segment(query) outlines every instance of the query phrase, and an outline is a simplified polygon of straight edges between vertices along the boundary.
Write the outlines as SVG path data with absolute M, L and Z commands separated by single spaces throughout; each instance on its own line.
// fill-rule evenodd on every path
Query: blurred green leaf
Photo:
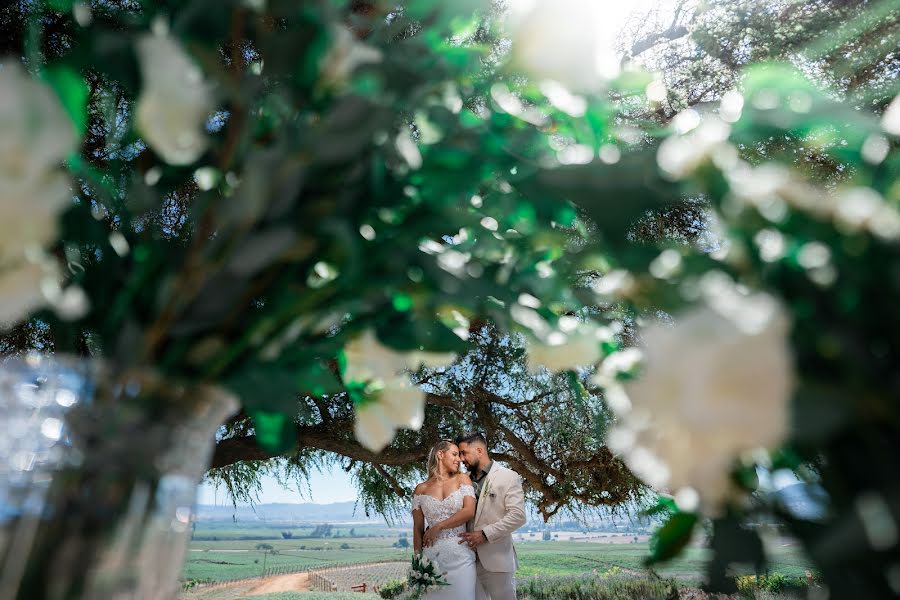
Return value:
M 611 240 L 624 241 L 627 228 L 648 210 L 669 204 L 679 199 L 678 189 L 658 176 L 654 151 L 642 151 L 624 155 L 618 163 L 612 165 L 596 162 L 585 165 L 567 166 L 551 169 L 543 169 L 512 183 L 524 196 L 539 206 L 568 200 L 581 207 L 592 220 Z
M 467 343 L 460 338 L 442 323 L 432 318 L 423 318 L 411 312 L 395 313 L 393 317 L 382 323 L 377 327 L 377 334 L 380 341 L 397 350 L 409 351 L 422 349 L 435 352 L 464 352 L 468 347 Z
M 696 513 L 678 512 L 671 515 L 664 525 L 655 531 L 650 540 L 650 556 L 647 564 L 654 564 L 665 561 L 677 555 L 689 542 L 698 519 Z
M 286 453 L 296 445 L 296 433 L 293 421 L 282 412 L 272 412 L 261 410 L 250 411 L 258 445 L 267 452 L 273 455 L 278 455 Z
M 88 119 L 87 114 L 87 105 L 89 97 L 89 87 L 78 72 L 66 65 L 42 68 L 41 76 L 55 91 L 72 122 L 78 135 L 82 136 L 86 132 Z

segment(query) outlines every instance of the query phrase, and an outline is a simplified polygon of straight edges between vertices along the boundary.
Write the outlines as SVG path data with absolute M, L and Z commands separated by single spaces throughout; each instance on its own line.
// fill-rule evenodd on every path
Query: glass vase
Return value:
M 178 384 L 147 370 L 122 370 L 92 359 L 31 356 L 0 363 L 0 600 L 127 599 L 153 600 L 173 598 L 178 592 L 198 484 L 209 465 L 218 427 L 239 407 L 236 399 L 219 387 L 200 384 Z

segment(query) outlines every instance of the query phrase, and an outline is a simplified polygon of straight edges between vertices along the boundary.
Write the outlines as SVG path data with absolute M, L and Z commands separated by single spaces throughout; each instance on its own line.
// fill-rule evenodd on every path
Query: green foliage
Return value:
M 645 497 L 644 487 L 605 446 L 604 433 L 613 416 L 590 367 L 566 376 L 528 369 L 523 340 L 546 340 L 572 319 L 619 331 L 608 352 L 637 342 L 636 323 L 692 306 L 706 273 L 776 295 L 789 311 L 797 394 L 791 432 L 774 458 L 795 473 L 817 509 L 814 516 L 799 513 L 777 495 L 760 490 L 751 512 L 734 510 L 713 524 L 710 582 L 725 588 L 734 562 L 763 569 L 767 553 L 747 524 L 770 515 L 803 541 L 834 597 L 884 597 L 892 592 L 884 573 L 895 561 L 896 545 L 871 535 L 900 502 L 896 367 L 900 360 L 898 204 L 900 161 L 895 130 L 878 115 L 897 91 L 897 2 L 715 0 L 679 14 L 669 35 L 650 37 L 682 45 L 656 56 L 672 93 L 656 113 L 644 94 L 648 75 L 627 73 L 585 100 L 583 117 L 561 110 L 541 86 L 509 71 L 488 3 L 423 0 L 353 12 L 354 3 L 235 2 L 207 11 L 208 3 L 93 2 L 91 22 L 79 23 L 70 1 L 12 3 L 0 12 L 4 56 L 20 57 L 51 86 L 84 140 L 80 155 L 69 160 L 73 194 L 50 252 L 65 261 L 65 283 L 85 290 L 91 310 L 73 321 L 44 309 L 12 331 L 3 351 L 34 349 L 101 356 L 123 368 L 152 368 L 175 381 L 223 383 L 240 394 L 244 412 L 227 426 L 220 445 L 249 448 L 241 458 L 285 454 L 296 476 L 319 464 L 338 464 L 353 473 L 367 511 L 397 512 L 399 495 L 420 477 L 422 452 L 435 439 L 475 426 L 489 432 L 493 451 L 525 472 L 529 495 L 545 517 L 584 506 L 635 504 Z M 209 150 L 189 166 L 163 164 L 140 129 L 135 106 L 145 90 L 135 41 L 168 23 L 173 38 L 218 93 L 207 130 Z M 353 439 L 354 400 L 375 401 L 367 388 L 339 380 L 344 346 L 366 329 L 394 350 L 458 351 L 455 369 L 423 369 L 416 381 L 431 395 L 421 432 L 403 431 L 379 459 Z M 680 134 L 660 126 L 689 105 L 701 108 L 737 87 L 744 102 L 717 147 L 689 144 L 678 151 L 685 169 L 661 175 L 658 150 Z M 654 538 L 653 561 L 683 553 L 697 517 L 675 512 Z M 211 475 L 250 499 L 263 466 L 232 461 Z M 328 63 L 341 42 L 365 44 L 380 60 L 331 72 Z M 614 270 L 630 272 L 634 285 L 620 294 L 599 293 L 593 284 Z M 652 265 L 662 249 L 678 247 L 679 269 L 663 275 Z M 758 464 L 744 464 L 734 484 L 751 492 Z M 587 164 L 568 165 L 563 149 L 587 150 Z M 613 166 L 597 158 L 602 147 L 619 160 Z M 703 231 L 713 220 L 721 225 L 718 237 Z
M 594 577 L 543 578 L 539 577 L 530 578 L 518 585 L 516 595 L 524 600 L 668 600 L 678 597 L 677 588 L 673 582 L 621 573 L 619 571 Z
M 655 531 L 651 540 L 649 563 L 651 564 L 667 560 L 675 556 L 689 543 L 698 519 L 697 514 L 684 512 L 675 512 L 669 516 L 666 522 Z
M 400 580 L 393 580 L 381 585 L 378 593 L 381 598 L 386 599 L 396 598 L 400 593 L 404 591 L 406 586 L 405 582 Z

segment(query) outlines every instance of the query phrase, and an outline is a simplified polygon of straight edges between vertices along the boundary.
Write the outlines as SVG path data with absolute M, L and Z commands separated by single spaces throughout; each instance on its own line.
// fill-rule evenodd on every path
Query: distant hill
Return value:
M 235 506 L 197 505 L 195 519 L 199 521 L 223 521 L 293 523 L 317 523 L 362 522 L 383 523 L 383 519 L 375 515 L 367 517 L 361 505 L 357 507 L 354 501 L 326 504 L 304 503 L 291 504 L 285 503 L 260 504 L 255 506 Z

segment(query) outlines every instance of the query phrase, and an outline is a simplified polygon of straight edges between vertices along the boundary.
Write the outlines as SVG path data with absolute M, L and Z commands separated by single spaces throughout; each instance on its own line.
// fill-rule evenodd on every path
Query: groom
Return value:
M 521 477 L 513 471 L 493 462 L 489 456 L 485 436 L 479 433 L 468 433 L 457 438 L 456 443 L 460 451 L 460 457 L 466 465 L 475 488 L 476 498 L 476 511 L 474 519 L 467 524 L 467 532 L 460 534 L 461 544 L 466 543 L 477 552 L 476 570 L 479 583 L 478 590 L 478 600 L 516 600 L 515 572 L 518 562 L 512 539 L 512 533 L 526 523 L 524 496 Z

